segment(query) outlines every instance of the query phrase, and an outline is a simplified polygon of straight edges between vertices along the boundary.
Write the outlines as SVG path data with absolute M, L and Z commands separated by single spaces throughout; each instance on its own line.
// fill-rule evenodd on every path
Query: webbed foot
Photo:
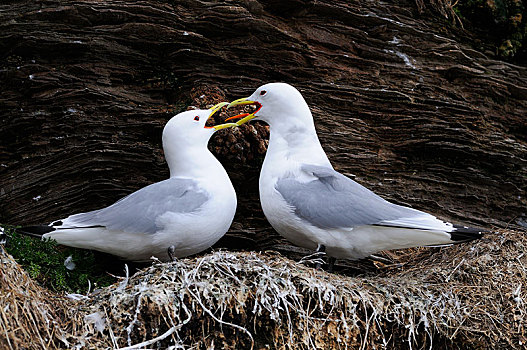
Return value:
M 173 245 L 171 245 L 167 250 L 168 255 L 170 259 L 172 262 L 176 261 L 175 252 L 175 246 Z

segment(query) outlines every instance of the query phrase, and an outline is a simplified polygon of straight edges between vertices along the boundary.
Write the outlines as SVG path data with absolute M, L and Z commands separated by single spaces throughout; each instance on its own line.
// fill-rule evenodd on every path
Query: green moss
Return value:
M 462 19 L 462 22 L 483 35 L 486 39 L 494 48 L 496 55 L 504 59 L 522 62 L 527 56 L 527 6 L 524 5 L 524 0 L 469 0 L 465 1 L 457 1 L 453 11 Z
M 92 290 L 97 287 L 102 287 L 107 286 L 115 282 L 115 278 L 111 276 L 105 271 L 104 266 L 96 261 L 96 253 L 92 251 L 60 246 L 53 240 L 43 241 L 37 238 L 28 237 L 18 234 L 12 229 L 6 229 L 6 233 L 9 238 L 6 251 L 13 256 L 18 263 L 27 271 L 30 276 L 44 286 L 55 291 L 62 291 L 72 293 L 86 293 L 90 287 L 90 282 Z M 70 255 L 75 266 L 73 270 L 66 269 L 65 262 Z

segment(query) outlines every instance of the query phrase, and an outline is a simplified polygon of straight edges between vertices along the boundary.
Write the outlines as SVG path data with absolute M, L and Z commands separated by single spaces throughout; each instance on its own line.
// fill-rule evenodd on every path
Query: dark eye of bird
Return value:
M 194 119 L 195 121 L 199 121 L 199 116 L 195 116 Z
M 266 94 L 268 92 L 266 90 L 262 90 L 260 93 L 261 96 L 262 94 L 262 96 Z

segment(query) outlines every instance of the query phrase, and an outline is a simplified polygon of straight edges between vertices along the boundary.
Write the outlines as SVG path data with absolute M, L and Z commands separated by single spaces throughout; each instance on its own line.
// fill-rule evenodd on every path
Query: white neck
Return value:
M 209 178 L 217 176 L 227 176 L 226 172 L 221 164 L 208 149 L 206 146 L 200 145 L 196 145 L 193 147 L 186 146 L 185 149 L 177 148 L 177 146 L 169 142 L 164 142 L 164 146 L 165 158 L 170 170 L 170 177 L 184 177 L 196 179 L 200 179 Z
M 309 113 L 309 118 L 304 117 L 298 118 L 287 116 L 283 118 L 275 120 L 270 125 L 270 138 L 269 145 L 262 169 L 262 173 L 272 173 L 276 174 L 291 170 L 298 169 L 302 163 L 312 164 L 332 167 L 319 141 L 311 115 Z

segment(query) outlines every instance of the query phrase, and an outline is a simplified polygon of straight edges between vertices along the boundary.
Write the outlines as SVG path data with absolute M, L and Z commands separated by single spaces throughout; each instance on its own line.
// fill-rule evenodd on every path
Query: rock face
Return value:
M 264 82 L 285 81 L 300 89 L 312 109 L 320 138 L 336 169 L 348 175 L 388 199 L 437 214 L 442 217 L 483 226 L 527 225 L 527 68 L 492 59 L 471 48 L 472 37 L 410 1 L 401 0 L 389 5 L 373 1 L 235 1 L 213 2 L 176 0 L 164 2 L 76 1 L 9 1 L 0 6 L 0 50 L 2 57 L 0 72 L 0 222 L 14 224 L 39 223 L 108 205 L 128 193 L 169 176 L 161 148 L 161 132 L 166 120 L 189 105 L 201 106 L 246 96 Z M 258 172 L 265 152 L 267 128 L 256 123 L 233 131 L 218 132 L 209 145 L 229 171 L 239 195 L 239 211 L 229 237 L 222 244 L 267 248 L 294 249 L 274 234 L 262 215 L 258 200 Z

